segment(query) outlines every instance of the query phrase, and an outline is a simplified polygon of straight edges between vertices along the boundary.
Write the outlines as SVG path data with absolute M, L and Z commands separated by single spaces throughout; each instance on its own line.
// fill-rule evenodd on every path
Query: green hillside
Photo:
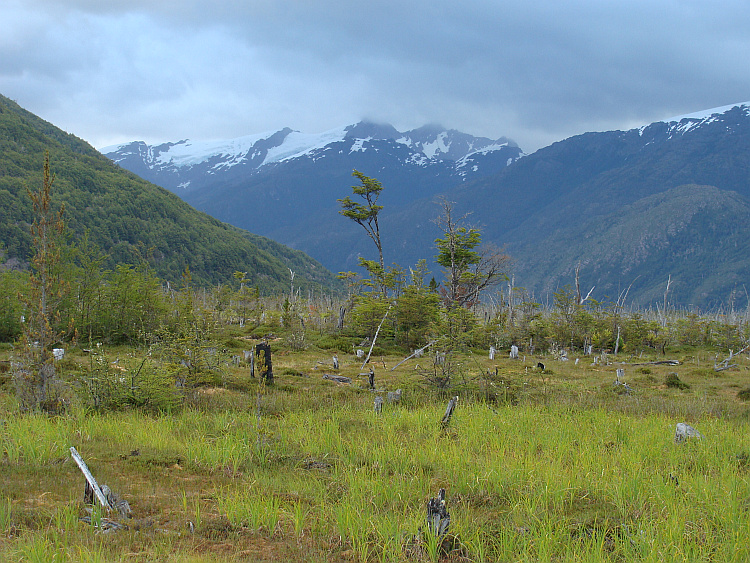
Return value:
M 553 292 L 560 284 L 573 283 L 575 267 L 580 264 L 581 283 L 588 289 L 596 284 L 595 295 L 600 299 L 605 296 L 615 300 L 621 292 L 630 286 L 629 301 L 643 304 L 663 301 L 667 280 L 671 279 L 668 301 L 686 306 L 699 304 L 713 306 L 746 303 L 745 287 L 750 276 L 750 256 L 747 252 L 748 226 L 750 222 L 750 203 L 736 192 L 723 190 L 710 186 L 685 185 L 642 198 L 607 214 L 579 222 L 562 223 L 552 235 L 519 250 L 518 264 L 527 274 L 526 281 L 545 292 Z
M 186 267 L 190 269 L 195 283 L 206 285 L 231 281 L 234 271 L 247 271 L 250 284 L 268 292 L 289 287 L 289 268 L 295 272 L 295 286 L 304 288 L 315 286 L 335 287 L 338 281 L 324 267 L 301 252 L 290 249 L 275 242 L 222 223 L 192 208 L 177 196 L 118 167 L 84 141 L 57 128 L 25 110 L 9 99 L 0 95 L 0 248 L 6 264 L 23 266 L 31 255 L 29 226 L 33 219 L 27 189 L 36 188 L 41 181 L 44 152 L 49 150 L 51 169 L 55 176 L 53 200 L 55 206 L 65 205 L 65 223 L 74 240 L 90 229 L 90 239 L 109 255 L 109 268 L 118 263 L 134 263 L 146 256 L 157 275 L 166 280 L 177 281 Z

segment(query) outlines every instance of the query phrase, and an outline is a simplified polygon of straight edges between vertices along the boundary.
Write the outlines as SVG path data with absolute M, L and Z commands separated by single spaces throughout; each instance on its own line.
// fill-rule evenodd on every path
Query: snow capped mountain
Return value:
M 195 190 L 216 182 L 250 176 L 296 159 L 323 160 L 354 153 L 379 152 L 390 166 L 394 160 L 405 166 L 429 167 L 436 165 L 447 170 L 460 182 L 480 174 L 493 173 L 519 157 L 522 153 L 515 143 L 505 138 L 495 140 L 474 137 L 454 130 L 446 130 L 439 126 L 431 125 L 405 132 L 400 132 L 390 125 L 362 122 L 316 134 L 306 134 L 287 128 L 277 131 L 245 136 L 234 139 L 217 141 L 198 141 L 184 140 L 151 145 L 138 141 L 104 148 L 100 151 L 122 167 L 172 191 Z
M 750 102 L 743 102 L 705 110 L 679 116 L 664 120 L 665 123 L 680 122 L 686 120 L 698 122 L 713 118 L 718 115 L 723 114 L 737 107 L 744 111 L 747 116 L 750 111 Z
M 719 121 L 725 119 L 725 116 L 731 112 L 736 112 L 740 116 L 750 116 L 750 102 L 744 102 L 705 110 L 670 118 L 658 123 L 667 123 L 669 131 L 671 135 L 678 134 L 684 134 L 696 129 Z M 639 129 L 642 131 L 653 125 L 652 124 Z

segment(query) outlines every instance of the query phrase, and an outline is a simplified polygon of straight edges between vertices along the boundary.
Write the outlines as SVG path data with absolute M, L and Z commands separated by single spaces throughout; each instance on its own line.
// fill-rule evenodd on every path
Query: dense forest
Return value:
M 110 269 L 122 264 L 139 265 L 145 260 L 159 277 L 172 283 L 178 282 L 186 267 L 190 269 L 195 284 L 206 285 L 223 283 L 237 271 L 246 272 L 250 283 L 263 291 L 277 291 L 289 285 L 290 269 L 296 273 L 295 284 L 306 288 L 336 286 L 336 279 L 318 263 L 303 254 L 261 237 L 222 223 L 190 207 L 173 194 L 117 167 L 82 140 L 64 132 L 26 111 L 10 100 L 0 97 L 0 257 L 7 267 L 25 267 L 32 254 L 29 226 L 33 223 L 31 202 L 26 192 L 39 186 L 45 151 L 49 154 L 54 183 L 53 204 L 64 207 L 64 219 L 68 235 L 75 242 L 86 236 L 89 243 L 99 248 L 104 258 L 102 265 Z

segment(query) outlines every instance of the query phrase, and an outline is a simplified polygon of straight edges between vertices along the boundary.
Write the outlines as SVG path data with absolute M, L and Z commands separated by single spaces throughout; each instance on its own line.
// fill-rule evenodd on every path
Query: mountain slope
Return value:
M 7 98 L 0 96 L 0 240 L 6 262 L 18 265 L 27 261 L 31 253 L 28 226 L 33 220 L 30 202 L 25 190 L 40 182 L 44 150 L 48 150 L 55 179 L 53 190 L 53 206 L 64 202 L 66 227 L 76 237 L 90 229 L 90 239 L 110 255 L 109 268 L 118 262 L 134 263 L 147 256 L 159 276 L 167 280 L 178 281 L 186 266 L 190 268 L 195 282 L 205 284 L 229 282 L 234 271 L 248 271 L 251 283 L 267 290 L 288 288 L 289 266 L 295 271 L 299 285 L 336 285 L 336 280 L 321 265 L 303 254 L 230 226 L 197 211 L 169 192 L 117 167 L 82 140 L 64 132 L 25 110 Z
M 461 187 L 451 193 L 459 211 L 473 211 L 472 220 L 485 226 L 485 239 L 506 244 L 516 260 L 517 281 L 542 296 L 573 280 L 573 271 L 577 263 L 589 264 L 581 270 L 585 281 L 610 297 L 632 284 L 630 296 L 642 304 L 662 292 L 669 275 L 680 271 L 681 278 L 673 290 L 681 303 L 708 306 L 726 304 L 746 271 L 743 256 L 750 256 L 750 233 L 745 213 L 750 191 L 750 103 L 625 131 L 586 133 L 554 144 L 524 158 L 494 177 Z M 714 187 L 710 189 L 674 190 L 688 184 Z M 596 233 L 603 233 L 609 245 L 596 245 Z M 690 209 L 701 208 L 687 219 L 681 219 Z M 647 241 L 662 240 L 662 245 L 642 244 Z M 667 243 L 661 233 L 672 232 Z M 676 263 L 677 256 L 690 257 Z

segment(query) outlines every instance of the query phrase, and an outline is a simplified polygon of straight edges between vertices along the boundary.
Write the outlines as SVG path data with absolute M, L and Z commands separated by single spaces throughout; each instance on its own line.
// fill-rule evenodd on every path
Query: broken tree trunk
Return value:
M 456 406 L 458 400 L 458 396 L 454 396 L 449 402 L 443 417 L 441 421 L 441 425 L 444 429 L 449 425 L 453 412 Z
M 392 305 L 390 305 L 379 325 L 374 336 L 367 356 L 360 369 L 363 369 L 369 360 L 380 330 L 390 311 Z
M 81 470 L 88 483 L 101 506 L 111 512 L 112 507 L 91 473 L 82 457 L 78 453 L 74 447 L 70 447 L 71 455 Z
M 730 355 L 722 361 L 720 362 L 715 361 L 714 370 L 718 372 L 729 369 L 735 367 L 739 366 L 736 364 L 729 364 L 730 361 L 736 356 L 744 352 L 750 348 L 750 344 L 741 350 L 735 353 L 730 349 Z

